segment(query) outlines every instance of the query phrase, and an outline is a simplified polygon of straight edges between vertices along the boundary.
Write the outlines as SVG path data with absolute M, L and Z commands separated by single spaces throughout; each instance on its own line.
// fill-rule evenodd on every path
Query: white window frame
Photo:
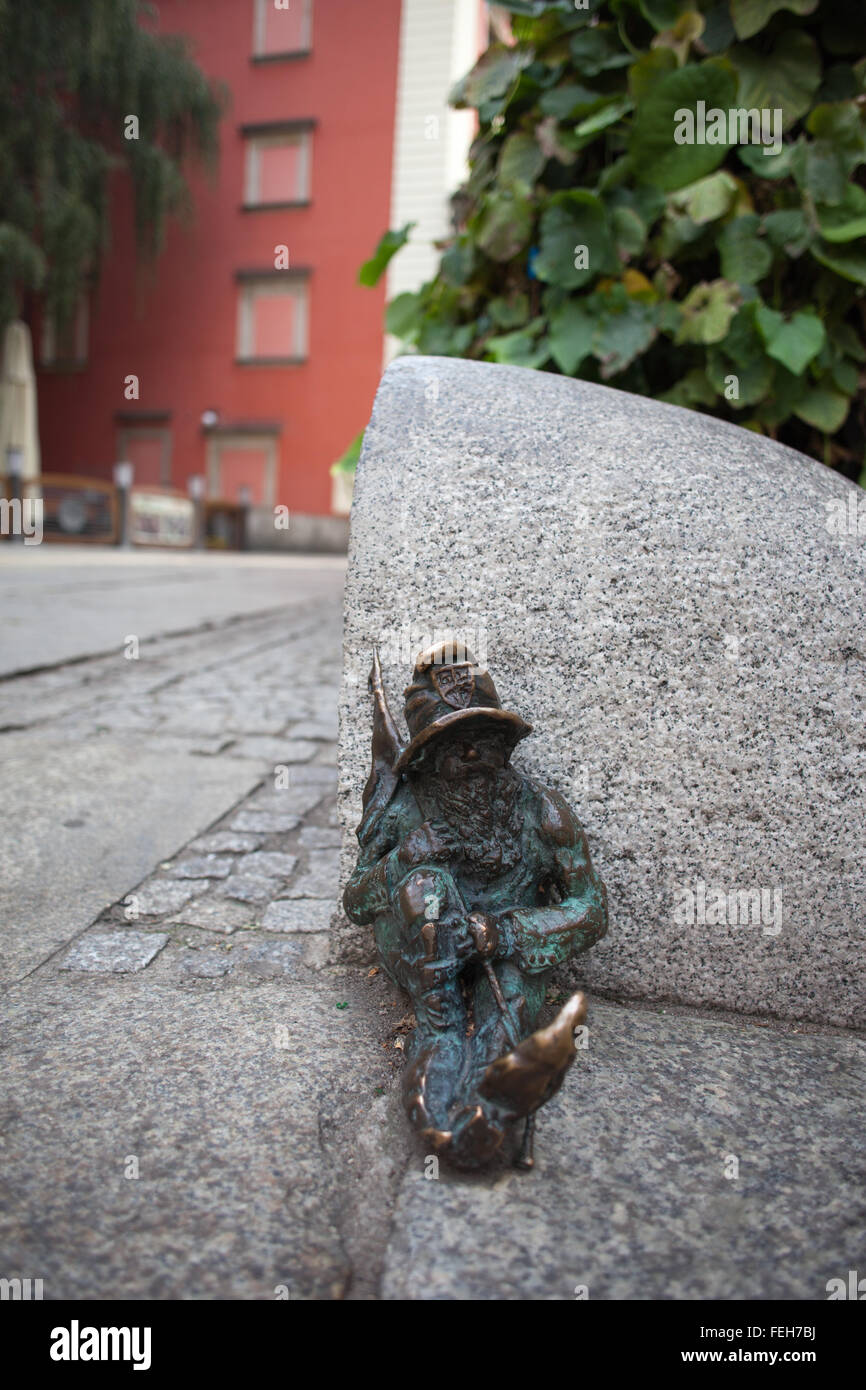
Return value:
M 254 6 L 252 51 L 255 58 L 277 58 L 285 55 L 277 50 L 273 53 L 265 49 L 266 21 L 266 13 L 269 8 L 276 7 L 273 0 L 255 0 Z M 302 25 L 300 46 L 296 49 L 284 50 L 285 54 L 310 52 L 312 48 L 312 0 L 288 0 L 288 4 L 282 8 L 289 8 L 293 5 L 301 5 L 304 11 Z
M 245 136 L 245 162 L 244 203 L 245 207 L 271 206 L 275 203 L 302 203 L 310 201 L 312 130 Z M 295 144 L 299 147 L 298 170 L 298 187 L 293 194 L 282 199 L 263 201 L 260 195 L 261 150 Z
M 309 309 L 308 280 L 305 276 L 282 280 L 279 276 L 257 279 L 252 277 L 239 282 L 236 351 L 237 359 L 243 362 L 269 362 L 282 359 L 299 360 L 307 358 L 309 335 Z M 277 359 L 272 356 L 259 357 L 253 354 L 254 334 L 254 309 L 256 300 L 261 297 L 285 296 L 288 292 L 294 294 L 296 299 L 295 328 L 295 340 L 290 351 L 279 355 Z

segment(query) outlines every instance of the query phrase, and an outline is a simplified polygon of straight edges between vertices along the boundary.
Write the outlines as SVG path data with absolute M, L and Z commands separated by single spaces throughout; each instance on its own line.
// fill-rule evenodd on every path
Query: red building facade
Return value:
M 253 504 L 321 516 L 333 511 L 331 465 L 366 422 L 383 362 L 385 285 L 373 290 L 357 285 L 357 270 L 389 223 L 401 12 L 398 0 L 159 0 L 158 28 L 190 36 L 196 61 L 209 76 L 224 81 L 233 98 L 221 126 L 221 152 L 217 177 L 194 176 L 191 223 L 172 223 L 160 259 L 149 269 L 136 262 L 130 193 L 123 177 L 117 179 L 112 202 L 112 244 L 100 281 L 68 342 L 60 346 L 46 324 L 36 335 L 42 470 L 109 478 L 115 461 L 132 461 L 136 482 L 184 489 L 192 475 L 205 475 L 209 498 L 236 501 L 244 488 Z

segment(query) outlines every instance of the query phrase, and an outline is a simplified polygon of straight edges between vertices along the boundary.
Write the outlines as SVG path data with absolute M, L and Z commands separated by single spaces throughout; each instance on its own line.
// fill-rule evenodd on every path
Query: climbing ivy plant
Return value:
M 479 131 L 470 151 L 468 179 L 453 197 L 454 233 L 441 250 L 436 276 L 416 293 L 401 294 L 387 306 L 387 327 L 411 351 L 514 364 L 592 380 L 722 416 L 811 453 L 856 478 L 864 471 L 866 331 L 866 8 L 841 0 L 591 0 L 579 7 L 571 0 L 512 0 L 495 11 L 496 39 L 451 94 L 452 105 L 477 111 Z M 756 112 L 765 125 L 740 124 L 732 112 Z

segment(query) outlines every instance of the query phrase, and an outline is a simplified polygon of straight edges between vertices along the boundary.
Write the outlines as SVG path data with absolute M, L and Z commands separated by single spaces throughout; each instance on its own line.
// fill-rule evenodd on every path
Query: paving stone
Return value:
M 283 813 L 274 811 L 254 810 L 240 811 L 232 820 L 232 828 L 244 832 L 258 832 L 265 834 L 290 832 L 301 824 L 300 816 L 287 811 Z
M 181 961 L 181 970 L 185 973 L 200 978 L 218 978 L 224 976 L 230 972 L 233 962 L 224 952 L 201 950 L 188 950 Z
M 252 737 L 241 740 L 231 748 L 231 756 L 265 759 L 271 766 L 288 765 L 307 762 L 318 750 L 317 743 L 291 739 L 281 739 Z
M 336 742 L 338 738 L 338 722 L 336 718 L 332 720 L 319 720 L 306 722 L 293 728 L 291 732 L 293 737 L 328 742 Z
M 188 846 L 191 851 L 206 854 L 242 854 L 249 853 L 257 849 L 262 842 L 262 836 L 248 833 L 234 833 L 230 831 L 220 831 L 201 837 Z
M 319 784 L 332 790 L 333 794 L 336 794 L 337 786 L 337 772 L 332 763 L 301 764 L 291 769 L 291 782 L 294 787 L 312 783 Z
M 212 854 L 202 855 L 180 861 L 170 866 L 168 872 L 179 878 L 225 878 L 234 869 L 234 861 L 230 858 Z
M 335 904 L 338 898 L 339 878 L 339 852 L 329 850 L 311 851 L 308 855 L 308 868 L 286 892 L 284 896 L 296 897 L 329 898 Z
M 278 789 L 269 787 L 256 794 L 248 805 L 248 813 L 285 816 L 290 814 L 300 817 L 308 813 L 316 807 L 325 794 L 326 787 L 319 779 L 306 783 L 300 783 L 295 780 L 295 772 L 301 769 L 292 769 L 290 786 Z
M 281 878 L 287 878 L 293 873 L 299 858 L 291 853 L 261 851 L 246 855 L 238 862 L 236 872 L 243 876 Z
M 60 963 L 59 969 L 92 973 L 133 973 L 144 969 L 165 946 L 169 938 L 165 933 L 146 933 L 128 930 L 106 932 L 91 932 L 79 939 L 66 954 Z
M 123 901 L 129 913 L 136 909 L 139 916 L 160 916 L 175 911 L 197 894 L 206 891 L 209 886 L 208 879 L 191 879 L 184 881 L 159 878 L 155 878 L 146 882 L 126 896 Z
M 220 893 L 227 898 L 253 904 L 259 904 L 272 900 L 285 886 L 281 879 L 264 876 L 234 874 L 220 884 Z
M 272 940 L 252 938 L 239 944 L 233 953 L 232 960 L 233 966 L 248 969 L 263 978 L 272 978 L 282 975 L 293 975 L 304 958 L 306 942 L 300 937 L 293 937 L 282 940 Z
M 299 837 L 299 843 L 302 848 L 314 850 L 323 849 L 335 849 L 339 850 L 342 840 L 341 832 L 338 828 L 329 826 L 325 827 L 305 825 L 301 830 Z
M 305 898 L 307 899 L 280 899 L 271 903 L 266 910 L 262 919 L 262 929 L 268 931 L 294 933 L 299 932 L 325 932 L 329 929 L 330 919 L 335 907 L 335 901 Z
M 192 752 L 198 755 L 205 756 L 215 756 L 230 745 L 231 740 L 222 735 L 206 740 L 195 740 L 190 746 Z
M 197 927 L 206 930 L 229 934 L 241 927 L 253 924 L 255 914 L 241 903 L 233 900 L 236 895 L 224 896 L 213 894 L 182 909 L 173 919 L 173 925 Z M 220 893 L 224 892 L 225 882 L 220 887 Z

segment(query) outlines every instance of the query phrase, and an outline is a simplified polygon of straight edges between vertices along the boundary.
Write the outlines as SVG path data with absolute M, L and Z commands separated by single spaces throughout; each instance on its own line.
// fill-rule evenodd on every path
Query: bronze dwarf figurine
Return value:
M 461 1168 L 478 1169 L 502 1151 L 519 1121 L 525 1124 L 517 1163 L 531 1168 L 534 1113 L 558 1090 L 575 1055 L 574 1030 L 586 1015 L 583 994 L 573 994 L 548 1027 L 536 1027 L 552 968 L 601 939 L 607 929 L 606 890 L 593 869 L 581 825 L 560 794 L 515 770 L 509 762 L 514 746 L 533 730 L 517 714 L 503 709 L 492 680 L 467 650 L 446 642 L 418 655 L 404 710 L 410 738 L 404 743 L 388 710 L 377 653 L 369 681 L 374 703 L 371 772 L 364 792 L 357 865 L 344 892 L 344 909 L 355 923 L 372 926 L 382 967 L 411 997 L 417 1024 L 408 1049 L 403 1093 L 409 1117 L 433 1151 Z

